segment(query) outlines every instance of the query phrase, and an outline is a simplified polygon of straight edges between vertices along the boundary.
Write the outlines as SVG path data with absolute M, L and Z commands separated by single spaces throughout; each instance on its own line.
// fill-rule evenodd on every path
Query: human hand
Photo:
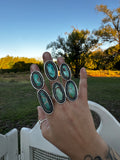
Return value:
M 52 99 L 54 106 L 54 111 L 50 115 L 45 113 L 41 107 L 38 107 L 38 118 L 39 120 L 48 119 L 42 123 L 41 128 L 42 133 L 45 138 L 57 147 L 62 151 L 68 155 L 71 159 L 76 160 L 85 159 L 93 157 L 93 159 L 98 158 L 98 156 L 102 158 L 103 160 L 105 156 L 108 150 L 108 149 L 107 145 L 97 133 L 95 129 L 94 123 L 89 109 L 87 95 L 87 76 L 85 68 L 80 69 L 80 81 L 79 85 L 78 98 L 74 101 L 72 102 L 68 100 L 66 100 L 66 102 L 62 104 L 57 103 L 54 99 Z M 47 52 L 46 51 L 43 55 L 43 59 L 45 63 L 48 60 L 52 60 L 52 59 L 51 55 Z M 57 59 L 58 66 L 60 66 L 63 62 L 64 64 L 64 59 L 61 57 Z M 38 66 L 32 64 L 31 68 L 31 72 L 36 71 L 34 70 L 39 70 Z M 49 94 L 49 91 L 46 85 L 44 85 L 44 90 L 46 90 Z M 63 80 L 63 85 L 65 85 L 65 80 Z M 50 81 L 51 85 L 53 84 L 53 81 Z

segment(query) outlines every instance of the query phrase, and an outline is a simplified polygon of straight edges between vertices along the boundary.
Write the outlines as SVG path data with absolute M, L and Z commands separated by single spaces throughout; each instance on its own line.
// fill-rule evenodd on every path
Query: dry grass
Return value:
M 116 71 L 106 70 L 87 70 L 87 72 L 88 76 L 97 77 L 120 77 L 120 71 Z

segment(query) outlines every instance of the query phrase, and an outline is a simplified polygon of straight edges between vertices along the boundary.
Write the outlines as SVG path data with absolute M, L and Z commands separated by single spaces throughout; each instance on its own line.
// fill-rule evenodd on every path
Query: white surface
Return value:
M 91 110 L 95 111 L 99 116 L 101 120 L 100 124 L 97 130 L 97 131 L 101 137 L 105 140 L 107 144 L 111 146 L 114 150 L 120 154 L 120 123 L 113 117 L 111 113 L 106 110 L 105 108 L 98 104 L 94 102 L 88 101 L 90 109 Z
M 14 129 L 12 130 L 5 135 L 1 135 L 0 133 L 0 158 L 4 156 L 4 159 L 7 160 L 18 160 L 18 134 L 16 129 Z

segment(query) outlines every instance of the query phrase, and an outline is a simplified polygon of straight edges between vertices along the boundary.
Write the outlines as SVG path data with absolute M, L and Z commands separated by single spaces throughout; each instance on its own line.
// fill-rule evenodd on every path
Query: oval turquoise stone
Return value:
M 44 80 L 42 75 L 39 71 L 35 71 L 31 73 L 31 82 L 32 86 L 36 89 L 41 89 L 42 88 L 44 84 Z
M 48 64 L 47 67 L 48 72 L 50 76 L 50 77 L 54 78 L 55 76 L 55 69 L 53 65 L 54 64 Z
M 71 77 L 71 72 L 67 64 L 65 63 L 63 63 L 60 67 L 60 73 L 62 77 L 66 80 L 69 80 Z
M 36 74 L 33 74 L 33 78 L 37 86 L 40 86 L 41 84 L 41 82 L 38 74 L 34 73 Z
M 65 96 L 64 88 L 63 87 L 61 83 L 57 82 L 56 81 L 53 85 L 53 88 L 52 89 L 54 97 L 58 103 L 64 103 L 66 99 Z
M 46 75 L 49 80 L 56 80 L 58 76 L 58 70 L 56 64 L 52 61 L 47 61 L 44 65 L 44 70 Z
M 42 89 L 38 91 L 38 99 L 40 103 L 40 104 L 46 113 L 51 113 L 53 110 L 53 104 L 51 99 L 47 92 L 44 90 Z
M 78 94 L 77 87 L 74 81 L 70 80 L 68 82 L 67 80 L 66 87 L 66 94 L 68 99 L 72 101 L 74 101 L 77 97 Z

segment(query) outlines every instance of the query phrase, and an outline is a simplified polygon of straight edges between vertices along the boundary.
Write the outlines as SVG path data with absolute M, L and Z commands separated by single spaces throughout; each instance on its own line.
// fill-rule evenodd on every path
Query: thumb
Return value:
M 87 75 L 86 70 L 83 66 L 83 68 L 81 68 L 80 72 L 80 76 L 79 89 L 78 95 L 81 101 L 85 103 L 88 101 L 87 94 Z

